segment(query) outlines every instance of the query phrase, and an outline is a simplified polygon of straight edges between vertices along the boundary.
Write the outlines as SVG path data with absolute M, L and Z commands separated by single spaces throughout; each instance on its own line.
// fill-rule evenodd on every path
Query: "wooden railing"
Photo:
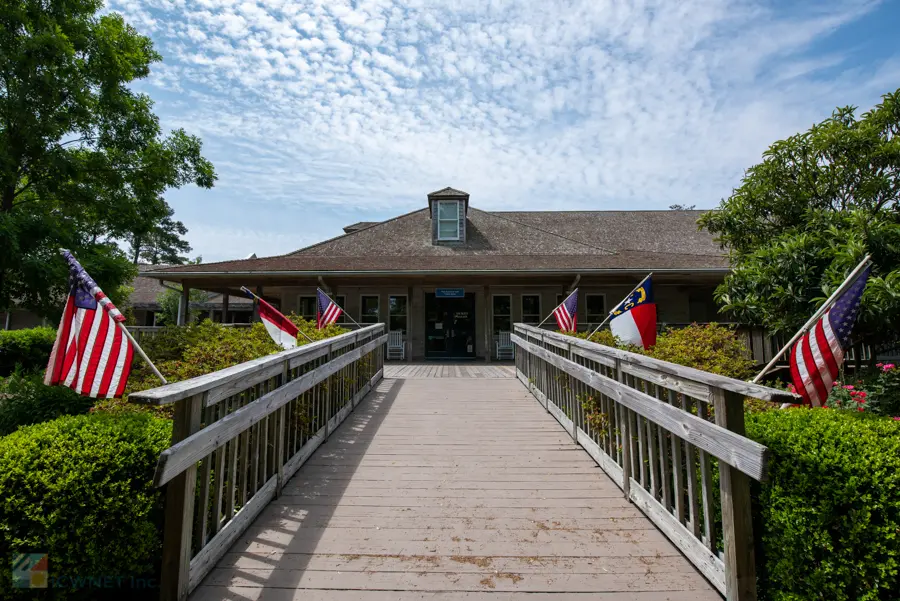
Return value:
M 378 324 L 178 383 L 132 394 L 129 400 L 160 405 L 175 404 L 172 444 L 159 458 L 155 479 L 156 486 L 166 486 L 164 535 L 161 582 L 163 600 L 184 600 L 272 498 L 280 494 L 283 485 L 327 438 L 383 376 L 385 324 Z
M 548 411 L 623 490 L 625 496 L 637 505 L 729 601 L 756 600 L 756 580 L 751 519 L 749 477 L 762 482 L 767 477 L 768 449 L 744 436 L 743 398 L 747 396 L 777 402 L 796 402 L 797 397 L 785 392 L 646 357 L 518 323 L 514 328 L 517 376 Z M 719 491 L 715 492 L 713 462 L 718 461 Z

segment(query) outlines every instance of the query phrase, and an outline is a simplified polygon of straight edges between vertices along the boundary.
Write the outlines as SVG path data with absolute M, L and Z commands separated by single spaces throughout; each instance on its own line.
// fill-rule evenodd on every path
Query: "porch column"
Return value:
M 407 345 L 406 352 L 407 350 L 406 359 L 407 363 L 412 363 L 413 343 L 413 287 L 408 285 L 407 292 L 407 306 L 406 310 L 407 316 L 407 336 L 406 345 Z
M 227 291 L 223 293 L 223 299 L 222 318 L 221 323 L 229 323 L 228 321 L 229 299 L 229 295 Z
M 177 325 L 182 326 L 186 325 L 188 321 L 189 309 L 190 287 L 186 284 L 182 284 L 182 293 L 179 302 L 179 306 L 177 320 Z
M 490 286 L 484 286 L 485 312 L 484 310 L 485 320 L 484 328 L 485 334 L 485 350 L 486 362 L 491 362 L 492 350 L 492 334 L 491 311 L 491 305 Z

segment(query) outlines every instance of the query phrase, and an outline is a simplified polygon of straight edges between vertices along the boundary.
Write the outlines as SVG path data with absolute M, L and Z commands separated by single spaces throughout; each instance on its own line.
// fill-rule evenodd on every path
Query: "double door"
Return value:
M 475 359 L 475 324 L 475 293 L 468 293 L 456 298 L 439 298 L 433 293 L 426 293 L 425 298 L 426 320 L 426 342 L 425 355 L 427 359 Z

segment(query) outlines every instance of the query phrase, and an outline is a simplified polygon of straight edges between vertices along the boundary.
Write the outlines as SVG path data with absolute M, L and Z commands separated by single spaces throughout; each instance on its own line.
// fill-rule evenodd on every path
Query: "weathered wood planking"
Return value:
M 169 404 L 196 394 L 223 388 L 228 395 L 248 387 L 243 385 L 244 379 L 251 378 L 275 365 L 281 365 L 287 360 L 292 368 L 327 353 L 329 349 L 342 347 L 366 339 L 383 332 L 384 324 L 376 324 L 332 338 L 319 341 L 247 362 L 206 375 L 144 391 L 135 392 L 129 395 L 129 401 L 162 405 Z M 236 390 L 232 385 L 235 381 L 240 382 Z
M 671 376 L 676 381 L 680 379 L 717 388 L 763 400 L 782 403 L 795 403 L 799 401 L 799 396 L 788 392 L 719 375 L 630 352 L 589 342 L 585 340 L 539 329 L 532 326 L 517 323 L 514 327 L 515 333 L 527 334 L 555 347 L 570 345 L 577 354 L 579 348 L 593 354 L 601 353 L 612 359 L 620 359 L 635 366 L 642 367 Z M 671 383 L 666 387 L 672 387 Z
M 764 446 L 705 420 L 664 403 L 644 393 L 629 387 L 525 340 L 513 334 L 512 341 L 521 348 L 580 380 L 603 394 L 613 398 L 620 404 L 670 431 L 701 449 L 758 480 L 765 481 L 768 452 Z M 648 456 L 653 466 L 657 461 L 654 440 L 647 440 L 651 448 Z M 655 480 L 655 469 L 650 476 Z
M 285 485 L 281 496 L 273 500 L 224 556 L 192 595 L 192 601 L 227 599 L 379 599 L 529 601 L 550 594 L 582 599 L 627 599 L 631 601 L 718 601 L 718 593 L 640 511 L 624 499 L 615 484 L 586 458 L 520 384 L 513 379 L 472 378 L 440 379 L 384 379 Z M 554 461 L 551 454 L 572 457 L 570 461 Z

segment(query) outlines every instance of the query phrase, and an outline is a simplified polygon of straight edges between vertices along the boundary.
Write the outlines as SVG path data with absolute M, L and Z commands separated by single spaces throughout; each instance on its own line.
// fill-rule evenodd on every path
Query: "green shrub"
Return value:
M 56 330 L 48 327 L 38 327 L 28 329 L 0 331 L 0 375 L 6 376 L 13 372 L 17 365 L 26 371 L 41 370 L 46 367 L 56 336 Z
M 738 379 L 744 379 L 751 375 L 754 364 L 744 344 L 731 328 L 715 324 L 701 325 L 693 324 L 689 327 L 666 330 L 658 335 L 656 345 L 645 351 L 641 348 L 623 344 L 608 330 L 601 330 L 589 337 L 587 332 L 568 333 L 578 338 L 585 339 L 601 344 L 647 355 L 662 360 Z
M 168 422 L 143 414 L 113 415 L 99 412 L 87 415 L 63 417 L 53 421 L 22 428 L 0 440 L 0 547 L 10 551 L 49 553 L 50 579 L 83 577 L 137 578 L 157 578 L 161 550 L 162 492 L 151 484 L 158 456 L 170 443 L 171 427 Z M 122 591 L 81 588 L 77 590 L 51 590 L 46 598 L 61 599 L 122 599 Z M 7 598 L 35 598 L 31 591 L 22 591 L 19 597 L 11 590 L 11 570 L 3 568 L 0 572 L 0 597 Z
M 39 374 L 25 374 L 17 372 L 0 382 L 0 436 L 11 433 L 19 427 L 51 420 L 64 415 L 74 415 L 88 412 L 96 400 L 78 394 L 70 388 L 59 386 L 47 386 L 43 384 L 43 376 Z
M 176 382 L 203 375 L 284 350 L 273 342 L 263 324 L 256 323 L 249 327 L 227 327 L 208 320 L 199 323 L 181 327 L 166 327 L 154 337 L 150 337 L 142 346 L 169 382 Z M 132 375 L 126 389 L 126 394 L 160 386 L 160 381 L 142 360 L 136 358 Z M 333 324 L 320 331 L 316 329 L 314 322 L 292 315 L 291 320 L 313 341 L 334 337 L 349 331 Z M 129 405 L 121 399 L 100 400 L 96 406 L 105 410 L 132 410 L 136 405 Z M 164 408 L 144 408 L 160 414 L 169 414 L 171 406 Z M 309 344 L 308 340 L 301 333 L 298 337 L 298 346 Z
M 666 330 L 657 337 L 656 345 L 644 353 L 651 357 L 725 376 L 743 380 L 752 374 L 753 362 L 749 357 L 745 346 L 732 329 L 716 324 L 700 325 L 694 324 L 684 328 Z
M 747 414 L 747 433 L 749 437 L 767 446 L 772 452 L 770 481 L 756 488 L 755 517 L 761 598 L 771 601 L 821 601 L 896 600 L 900 589 L 900 455 L 900 422 L 863 413 L 822 409 L 794 409 Z

